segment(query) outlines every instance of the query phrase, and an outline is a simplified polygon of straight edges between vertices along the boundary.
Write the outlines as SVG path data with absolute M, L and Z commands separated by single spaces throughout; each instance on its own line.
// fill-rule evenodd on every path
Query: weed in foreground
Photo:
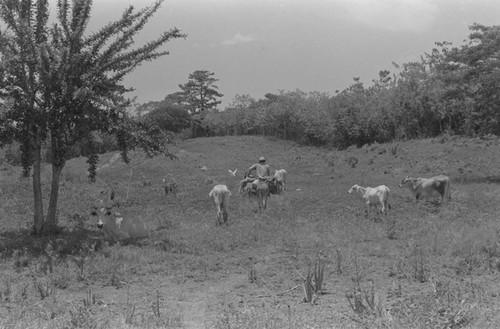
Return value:
M 363 289 L 354 287 L 351 293 L 346 293 L 345 295 L 352 310 L 359 316 L 360 320 L 366 324 L 375 323 L 378 328 L 383 328 L 392 327 L 394 321 L 392 316 L 389 311 L 388 311 L 384 300 L 379 292 L 375 290 L 373 281 L 371 281 L 371 287 L 368 291 Z
M 342 262 L 343 258 L 342 254 L 341 249 L 337 247 L 335 251 L 336 253 L 335 261 L 336 267 L 336 272 L 338 275 L 342 274 Z
M 11 297 L 12 289 L 12 284 L 11 279 L 12 278 L 8 277 L 4 279 L 4 288 L 2 289 L 0 289 L 0 301 L 9 301 Z
M 311 267 L 309 267 L 307 276 L 303 279 L 304 301 L 314 305 L 319 296 L 322 292 L 322 288 L 324 276 L 324 263 L 319 259 L 315 262 L 313 271 L 311 273 Z
M 56 288 L 51 278 L 37 278 L 37 277 L 33 275 L 33 282 L 35 289 L 39 294 L 42 300 L 55 293 L 56 289 Z
M 417 245 L 411 252 L 411 264 L 413 272 L 412 274 L 413 278 L 422 283 L 427 282 L 429 277 L 429 271 L 427 262 L 426 253 L 422 247 Z
M 153 314 L 158 318 L 161 318 L 160 309 L 160 297 L 158 289 L 156 292 L 156 298 L 152 305 Z
M 476 311 L 483 304 L 485 292 L 480 286 L 474 283 L 471 276 L 470 282 L 465 282 L 455 283 L 430 277 L 429 282 L 431 286 L 435 305 L 435 311 L 436 322 L 444 323 L 449 328 L 457 328 L 465 326 L 474 320 Z
M 143 328 L 184 328 L 181 315 L 177 314 L 170 315 L 165 312 L 162 313 L 160 307 L 160 295 L 159 291 L 156 291 L 155 299 L 151 305 L 152 316 L 150 313 L 138 313 L 135 304 L 130 304 L 129 295 L 129 291 L 127 294 L 127 307 L 125 313 L 125 324 L 134 328 L 138 327 Z
M 96 303 L 96 299 L 94 294 L 93 293 L 91 288 L 88 288 L 86 292 L 85 298 L 83 299 L 83 303 L 85 307 L 89 307 L 95 304 Z
M 252 257 L 251 260 L 250 258 L 251 263 L 249 271 L 249 282 L 252 283 L 257 282 L 257 273 L 255 267 L 255 263 Z

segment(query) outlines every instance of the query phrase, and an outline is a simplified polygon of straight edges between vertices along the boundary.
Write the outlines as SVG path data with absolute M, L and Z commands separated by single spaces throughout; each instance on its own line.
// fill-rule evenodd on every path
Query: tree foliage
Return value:
M 132 89 L 123 85 L 123 78 L 145 61 L 153 60 L 169 53 L 157 50 L 168 41 L 185 36 L 176 28 L 161 33 L 159 37 L 138 48 L 132 48 L 134 42 L 133 38 L 144 26 L 161 5 L 163 0 L 137 11 L 131 5 L 126 9 L 119 20 L 111 22 L 96 32 L 86 35 L 86 30 L 91 14 L 92 0 L 58 0 L 56 11 L 56 23 L 49 27 L 49 6 L 47 0 L 5 0 L 0 3 L 0 17 L 7 30 L 0 37 L 0 52 L 2 57 L 0 89 L 11 104 L 2 114 L 0 125 L 0 137 L 3 142 L 9 142 L 8 134 L 22 144 L 23 164 L 25 168 L 33 167 L 33 181 L 35 204 L 35 232 L 39 233 L 46 229 L 51 230 L 57 223 L 56 215 L 59 177 L 72 147 L 78 143 L 93 139 L 91 132 L 95 130 L 116 135 L 125 160 L 127 150 L 131 144 L 138 145 L 145 136 L 141 133 L 131 134 L 130 123 L 126 110 L 130 102 L 124 94 Z M 43 143 L 50 143 L 52 154 L 52 185 L 46 222 L 44 221 L 40 178 L 41 150 Z
M 357 76 L 349 87 L 332 95 L 311 92 L 307 93 L 297 90 L 292 92 L 268 93 L 261 99 L 256 100 L 238 95 L 225 111 L 209 114 L 206 118 L 206 132 L 210 135 L 235 134 L 262 134 L 314 145 L 328 145 L 343 149 L 353 144 L 359 146 L 376 142 L 386 142 L 396 139 L 405 139 L 431 137 L 444 133 L 469 135 L 500 134 L 500 27 L 475 24 L 470 27 L 471 32 L 466 43 L 459 47 L 454 47 L 448 42 L 436 42 L 437 48 L 421 56 L 420 60 L 400 65 L 393 63 L 395 72 L 380 71 L 378 78 L 368 87 Z
M 190 115 L 184 106 L 170 101 L 170 98 L 159 102 L 151 102 L 141 105 L 141 108 L 147 108 L 147 113 L 137 119 L 147 126 L 158 126 L 159 129 L 165 132 L 178 133 L 184 129 L 190 127 Z
M 467 134 L 486 133 L 500 134 L 500 26 L 493 26 L 489 27 L 474 23 L 470 28 L 471 32 L 468 38 L 468 42 L 460 47 L 448 48 L 449 43 L 438 43 L 441 48 L 441 61 L 438 67 L 440 77 L 446 86 L 443 98 L 443 103 L 448 112 L 448 117 L 453 121 L 455 126 L 461 126 L 463 132 Z
M 179 86 L 182 91 L 183 100 L 192 114 L 212 109 L 222 102 L 216 99 L 224 96 L 216 90 L 219 88 L 216 86 L 216 82 L 220 80 L 214 78 L 215 73 L 204 70 L 197 70 L 189 75 L 188 82 Z

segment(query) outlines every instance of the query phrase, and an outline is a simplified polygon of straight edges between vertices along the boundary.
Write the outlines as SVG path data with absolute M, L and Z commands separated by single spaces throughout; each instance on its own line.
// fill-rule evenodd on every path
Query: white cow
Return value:
M 280 170 L 275 170 L 275 172 L 273 176 L 269 181 L 268 179 L 269 189 L 271 194 L 281 194 L 284 190 L 285 189 L 286 177 L 288 173 L 285 169 L 278 169 Z
M 220 226 L 223 222 L 228 226 L 228 210 L 229 200 L 231 193 L 226 185 L 221 184 L 215 185 L 209 194 L 209 198 L 213 198 L 215 204 L 217 208 L 217 217 L 216 226 Z
M 132 219 L 112 210 L 113 206 L 111 202 L 105 202 L 99 199 L 92 207 L 91 216 L 97 219 L 97 227 L 103 230 L 104 235 L 104 239 L 115 242 L 131 239 L 144 238 L 149 236 L 149 231 L 144 222 L 139 219 Z
M 285 169 L 278 169 L 280 170 L 275 170 L 274 177 L 276 177 L 278 180 L 283 182 L 283 185 L 286 181 L 286 177 L 288 173 Z
M 377 207 L 380 203 L 382 212 L 385 218 L 387 214 L 387 210 L 390 209 L 389 198 L 390 189 L 386 185 L 381 185 L 373 188 L 371 187 L 363 187 L 356 184 L 349 189 L 348 193 L 351 194 L 355 191 L 358 194 L 365 199 L 366 203 L 367 210 L 367 215 L 368 217 L 372 206 L 373 207 Z
M 413 178 L 409 176 L 404 177 L 399 185 L 400 188 L 406 188 L 413 194 L 417 201 L 422 198 L 428 198 L 433 196 L 437 194 L 440 196 L 442 204 L 446 204 L 451 198 L 450 193 L 450 178 L 444 175 L 439 175 L 431 178 Z

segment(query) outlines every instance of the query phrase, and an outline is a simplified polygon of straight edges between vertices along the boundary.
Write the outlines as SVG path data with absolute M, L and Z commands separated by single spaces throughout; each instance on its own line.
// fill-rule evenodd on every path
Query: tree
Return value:
M 248 94 L 236 94 L 233 98 L 232 102 L 229 105 L 226 109 L 226 110 L 231 109 L 248 109 L 251 105 L 255 103 L 255 99 L 254 99 Z
M 188 105 L 188 107 L 192 114 L 202 112 L 216 107 L 216 106 L 222 102 L 215 99 L 224 95 L 217 91 L 218 87 L 214 84 L 219 80 L 212 77 L 215 74 L 205 70 L 198 70 L 189 75 L 189 79 L 187 83 L 183 85 L 179 85 L 183 93 L 184 100 Z
M 61 0 L 57 2 L 56 23 L 49 27 L 49 9 L 48 0 L 1 0 L 0 5 L 0 19 L 7 29 L 0 37 L 0 51 L 2 62 L 0 73 L 0 91 L 12 104 L 10 108 L 2 112 L 0 119 L 0 146 L 9 141 L 3 132 L 8 132 L 22 144 L 23 168 L 33 169 L 34 215 L 34 230 L 36 234 L 53 232 L 57 224 L 57 205 L 60 175 L 68 157 L 68 153 L 75 144 L 93 140 L 92 130 L 116 135 L 124 160 L 128 160 L 126 151 L 131 147 L 140 146 L 152 148 L 157 152 L 167 152 L 163 145 L 150 145 L 152 134 L 143 130 L 129 118 L 126 110 L 130 102 L 124 94 L 133 89 L 123 86 L 123 78 L 143 62 L 155 59 L 169 53 L 157 50 L 170 40 L 186 36 L 175 28 L 164 32 L 156 39 L 138 48 L 130 49 L 134 43 L 133 38 L 160 7 L 164 0 L 158 0 L 152 5 L 137 11 L 130 5 L 120 19 L 87 36 L 85 32 L 90 18 L 92 0 Z M 52 179 L 49 203 L 46 219 L 44 216 L 40 175 L 41 171 L 41 152 L 43 143 L 50 143 L 52 151 Z
M 469 42 L 459 47 L 448 48 L 449 43 L 437 43 L 442 49 L 441 63 L 437 66 L 441 78 L 446 84 L 446 91 L 444 97 L 444 101 L 451 122 L 458 121 L 463 128 L 463 132 L 468 134 L 485 133 L 500 134 L 500 113 L 499 109 L 500 99 L 500 26 L 485 26 L 474 23 L 470 28 Z
M 174 104 L 167 101 L 163 101 L 159 102 L 149 102 L 150 105 L 148 106 L 151 110 L 140 119 L 148 126 L 152 126 L 156 125 L 161 130 L 165 132 L 171 132 L 178 133 L 184 129 L 190 127 L 190 114 L 180 105 Z

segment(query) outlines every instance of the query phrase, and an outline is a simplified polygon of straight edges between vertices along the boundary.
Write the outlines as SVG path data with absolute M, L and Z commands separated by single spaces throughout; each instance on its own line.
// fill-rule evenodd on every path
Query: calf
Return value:
M 390 189 L 386 185 L 381 185 L 374 188 L 370 187 L 363 187 L 356 184 L 349 189 L 348 193 L 351 194 L 355 191 L 358 194 L 365 199 L 367 208 L 366 211 L 368 217 L 372 206 L 373 207 L 377 207 L 380 203 L 382 212 L 385 218 L 387 214 L 387 210 L 390 209 L 389 198 Z
M 221 184 L 215 185 L 209 194 L 209 198 L 213 198 L 215 204 L 217 208 L 217 217 L 216 226 L 220 226 L 224 223 L 228 226 L 228 211 L 229 197 L 231 196 L 231 192 L 229 190 L 226 185 Z
M 286 177 L 288 173 L 285 169 L 278 169 L 280 170 L 275 170 L 274 176 L 272 177 L 276 177 L 279 180 L 283 182 L 283 184 L 285 183 L 286 179 Z
M 269 187 L 270 191 L 270 193 L 275 194 L 280 194 L 284 191 L 285 187 L 286 177 L 288 173 L 285 169 L 278 169 L 280 170 L 275 170 L 275 172 L 271 180 L 270 181 L 268 180 Z
M 399 185 L 400 188 L 407 188 L 413 195 L 416 199 L 417 202 L 419 199 L 432 197 L 432 196 L 437 194 L 440 196 L 442 204 L 446 204 L 451 198 L 450 193 L 450 180 L 448 176 L 443 175 L 440 175 L 429 178 L 413 178 L 409 176 L 404 177 Z
M 178 184 L 176 182 L 174 178 L 170 178 L 172 179 L 163 179 L 163 185 L 164 187 L 165 195 L 172 194 L 175 196 L 176 196 L 178 188 Z

